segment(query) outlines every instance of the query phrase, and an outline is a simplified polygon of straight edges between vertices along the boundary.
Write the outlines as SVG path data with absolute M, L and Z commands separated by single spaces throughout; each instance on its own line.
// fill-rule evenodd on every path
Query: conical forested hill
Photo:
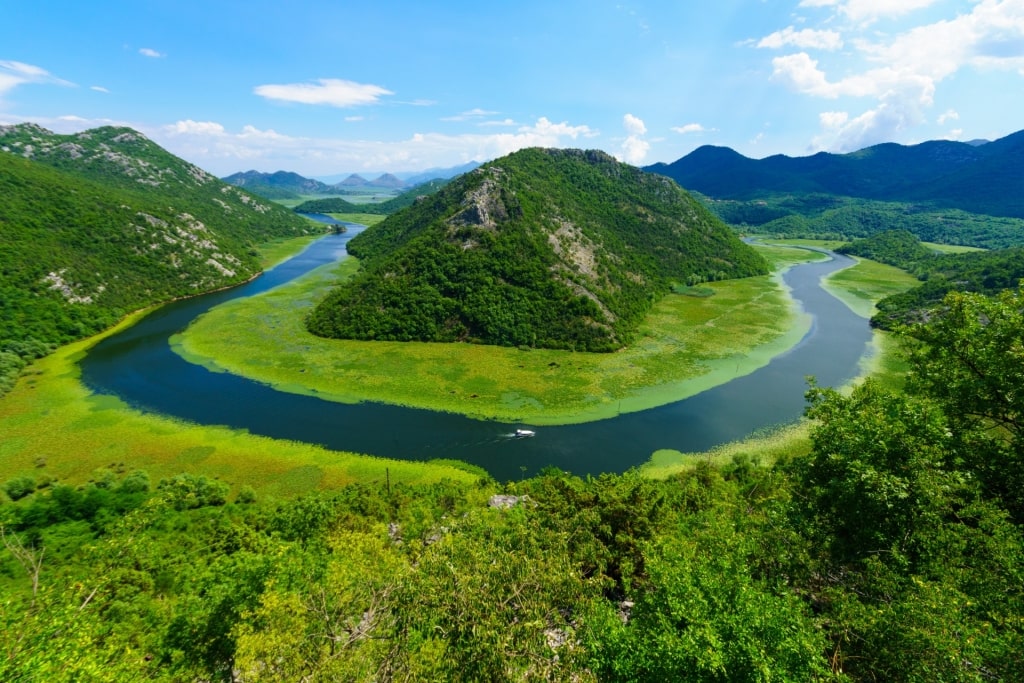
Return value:
M 610 351 L 629 342 L 652 303 L 669 291 L 672 284 L 750 276 L 768 272 L 764 260 L 673 181 L 619 162 L 600 151 L 527 149 L 486 164 L 352 239 L 348 250 L 364 262 L 358 277 L 332 291 L 309 316 L 308 325 L 312 332 L 329 337 L 385 340 L 458 341 L 598 351 Z

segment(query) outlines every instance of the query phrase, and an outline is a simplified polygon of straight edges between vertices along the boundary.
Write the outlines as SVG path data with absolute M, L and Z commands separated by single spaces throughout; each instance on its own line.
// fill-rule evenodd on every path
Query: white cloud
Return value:
M 835 72 L 841 64 L 845 70 L 842 78 L 834 79 L 805 51 L 772 59 L 773 71 L 771 80 L 801 94 L 828 99 L 847 98 L 870 98 L 875 101 L 858 115 L 849 117 L 840 124 L 829 112 L 822 116 L 822 134 L 811 141 L 814 147 L 845 150 L 893 139 L 910 129 L 928 122 L 927 109 L 933 106 L 937 90 L 944 81 L 965 69 L 1024 71 L 1024 0 L 974 0 L 968 13 L 958 14 L 954 18 L 920 25 L 893 35 L 878 32 L 866 33 L 850 41 L 854 51 L 828 67 Z M 804 0 L 803 7 L 835 7 L 847 18 L 868 23 L 878 18 L 894 16 L 929 6 L 932 0 L 911 0 L 899 3 L 876 0 L 849 0 L 842 2 L 823 0 Z M 957 118 L 953 110 L 936 117 L 940 125 Z
M 628 134 L 637 136 L 644 135 L 647 131 L 645 124 L 641 119 L 629 113 L 626 113 L 623 118 L 623 124 Z
M 221 124 L 213 122 L 199 122 L 192 120 L 182 120 L 165 127 L 165 131 L 173 135 L 193 135 L 216 136 L 224 135 L 226 131 Z
M 791 26 L 775 32 L 760 40 L 756 46 L 760 48 L 780 48 L 789 45 L 805 49 L 837 50 L 843 47 L 843 42 L 841 36 L 838 32 L 830 30 L 821 30 L 805 29 L 798 31 Z
M 254 87 L 254 93 L 269 99 L 306 104 L 323 104 L 343 108 L 377 103 L 382 96 L 395 94 L 379 85 L 363 84 L 341 79 L 318 79 L 317 83 L 279 84 L 262 85 Z
M 475 108 L 456 115 L 442 118 L 441 121 L 455 122 L 459 122 L 478 119 L 490 116 L 496 115 L 500 112 L 487 110 L 480 108 Z
M 587 125 L 572 125 L 567 122 L 555 123 L 541 116 L 534 124 L 520 127 L 514 131 L 452 135 L 436 133 L 417 133 L 404 140 L 384 141 L 298 137 L 245 125 L 240 132 L 227 131 L 220 123 L 210 122 L 182 121 L 145 133 L 171 151 L 217 174 L 224 175 L 246 168 L 270 171 L 285 169 L 312 176 L 364 169 L 415 170 L 492 159 L 526 147 L 554 147 L 575 146 L 582 139 L 594 137 L 598 134 Z
M 43 68 L 17 61 L 7 60 L 0 60 L 0 96 L 20 85 L 33 83 L 40 84 L 50 84 L 74 87 L 74 83 L 55 77 Z
M 109 93 L 110 91 L 106 88 L 101 86 L 97 86 L 93 85 L 95 86 L 90 86 L 90 89 L 97 92 L 104 93 Z
M 627 112 L 623 118 L 623 125 L 628 135 L 622 143 L 620 153 L 616 155 L 621 161 L 636 165 L 642 162 L 650 148 L 650 143 L 643 138 L 647 131 L 646 125 L 641 119 Z
M 347 122 L 357 122 L 365 120 L 365 116 L 347 116 L 343 118 Z
M 671 130 L 680 134 L 686 134 L 706 132 L 708 130 L 701 123 L 689 123 L 681 126 L 671 127 Z
M 138 53 L 146 57 L 153 58 L 162 58 L 166 56 L 165 54 L 153 49 L 149 48 L 139 48 Z
M 948 109 L 948 110 L 939 116 L 937 120 L 938 125 L 944 125 L 946 121 L 953 120 L 959 120 L 959 113 L 952 109 Z
M 521 125 L 511 118 L 506 118 L 502 120 L 495 120 L 481 121 L 476 125 L 483 127 L 512 127 Z

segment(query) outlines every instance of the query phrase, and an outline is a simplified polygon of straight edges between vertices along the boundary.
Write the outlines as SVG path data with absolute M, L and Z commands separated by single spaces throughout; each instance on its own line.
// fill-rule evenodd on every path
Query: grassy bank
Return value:
M 644 324 L 638 341 L 619 353 L 593 354 L 458 344 L 367 342 L 322 339 L 307 333 L 302 318 L 329 285 L 345 279 L 357 267 L 353 260 L 321 268 L 298 281 L 253 298 L 233 301 L 214 309 L 173 340 L 176 350 L 191 361 L 256 379 L 284 390 L 344 402 L 369 400 L 532 424 L 561 424 L 590 421 L 673 402 L 757 369 L 801 338 L 810 322 L 798 317 L 777 273 L 794 262 L 817 257 L 807 251 L 765 246 L 762 251 L 776 264 L 777 275 L 710 284 L 715 295 L 703 298 L 678 295 L 664 297 Z
M 137 321 L 146 311 L 135 314 L 101 335 L 63 347 L 28 367 L 13 390 L 0 400 L 0 482 L 21 475 L 29 475 L 38 483 L 57 481 L 74 484 L 86 483 L 101 468 L 119 471 L 146 470 L 154 481 L 186 471 L 220 479 L 235 488 L 250 485 L 262 496 L 291 497 L 316 489 L 339 487 L 352 481 L 435 482 L 445 478 L 469 482 L 478 479 L 478 473 L 447 463 L 423 463 L 392 460 L 332 451 L 314 445 L 276 440 L 218 426 L 200 426 L 157 415 L 141 413 L 114 397 L 95 395 L 80 383 L 77 361 L 91 345 Z M 275 262 L 306 247 L 306 238 L 270 245 L 268 262 Z

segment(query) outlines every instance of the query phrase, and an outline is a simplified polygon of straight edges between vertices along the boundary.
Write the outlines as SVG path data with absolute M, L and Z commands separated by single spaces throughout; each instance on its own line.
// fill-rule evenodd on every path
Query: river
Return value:
M 673 404 L 585 424 L 537 428 L 535 438 L 511 438 L 517 425 L 471 419 L 457 415 L 374 403 L 343 404 L 278 391 L 260 383 L 188 363 L 172 351 L 167 340 L 201 314 L 224 301 L 264 292 L 345 255 L 345 245 L 363 226 L 351 226 L 347 233 L 325 236 L 298 255 L 242 286 L 164 305 L 129 328 L 96 344 L 81 362 L 82 380 L 95 393 L 116 395 L 139 410 L 161 413 L 201 424 L 224 425 L 275 438 L 314 443 L 333 449 L 408 460 L 457 459 L 481 466 L 499 480 L 519 479 L 549 465 L 580 475 L 621 472 L 647 461 L 655 450 L 699 451 L 746 436 L 757 430 L 797 419 L 803 412 L 807 376 L 813 375 L 821 386 L 838 386 L 855 377 L 871 337 L 869 324 L 821 287 L 821 278 L 852 263 L 847 257 L 833 254 L 828 261 L 797 265 L 783 278 L 814 323 L 802 342 L 755 372 Z

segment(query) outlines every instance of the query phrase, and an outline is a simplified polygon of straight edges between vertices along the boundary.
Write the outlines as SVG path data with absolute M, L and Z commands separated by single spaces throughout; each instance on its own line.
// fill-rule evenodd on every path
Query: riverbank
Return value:
M 670 294 L 657 304 L 640 330 L 639 341 L 613 354 L 592 354 L 460 344 L 365 342 L 321 339 L 305 331 L 303 318 L 328 287 L 344 281 L 358 266 L 352 258 L 321 268 L 296 281 L 263 294 L 222 304 L 199 318 L 184 333 L 171 339 L 176 352 L 191 362 L 256 380 L 280 390 L 341 402 L 371 401 L 462 414 L 477 418 L 540 425 L 583 423 L 672 403 L 758 369 L 802 339 L 810 324 L 787 293 L 780 275 L 793 264 L 823 258 L 813 252 L 777 246 L 759 247 L 774 265 L 774 275 L 709 284 L 715 295 L 704 298 Z
M 769 465 L 781 458 L 801 457 L 810 451 L 809 422 L 802 420 L 796 423 L 771 429 L 742 440 L 723 444 L 705 452 L 684 453 L 673 450 L 657 451 L 641 469 L 645 477 L 665 478 L 694 467 L 701 462 L 723 465 L 738 458 L 748 458 L 762 465 Z M 823 280 L 823 287 L 859 316 L 868 318 L 875 313 L 875 304 L 884 297 L 907 290 L 919 284 L 918 280 L 908 273 L 892 266 L 857 258 L 855 265 L 832 274 Z M 870 351 L 861 364 L 859 376 L 851 382 L 851 386 L 869 376 L 888 388 L 900 390 L 907 367 L 899 341 L 892 333 L 874 330 Z M 831 249 L 841 243 L 814 240 L 767 241 L 775 246 L 792 245 Z
M 273 439 L 219 426 L 202 426 L 151 413 L 144 413 L 115 397 L 95 394 L 81 383 L 78 362 L 93 345 L 135 324 L 154 309 L 143 310 L 126 317 L 116 326 L 90 338 L 67 345 L 28 366 L 13 389 L 0 400 L 0 482 L 26 475 L 43 487 L 58 482 L 77 485 L 90 481 L 99 469 L 120 472 L 146 470 L 153 481 L 187 472 L 219 479 L 232 487 L 233 492 L 250 485 L 260 497 L 290 498 L 318 489 L 333 489 L 356 481 L 425 484 L 449 480 L 471 483 L 486 475 L 480 470 L 460 463 L 431 461 L 421 462 L 388 459 L 335 451 L 311 444 Z M 275 263 L 306 248 L 310 240 L 301 238 L 273 244 L 268 252 Z

